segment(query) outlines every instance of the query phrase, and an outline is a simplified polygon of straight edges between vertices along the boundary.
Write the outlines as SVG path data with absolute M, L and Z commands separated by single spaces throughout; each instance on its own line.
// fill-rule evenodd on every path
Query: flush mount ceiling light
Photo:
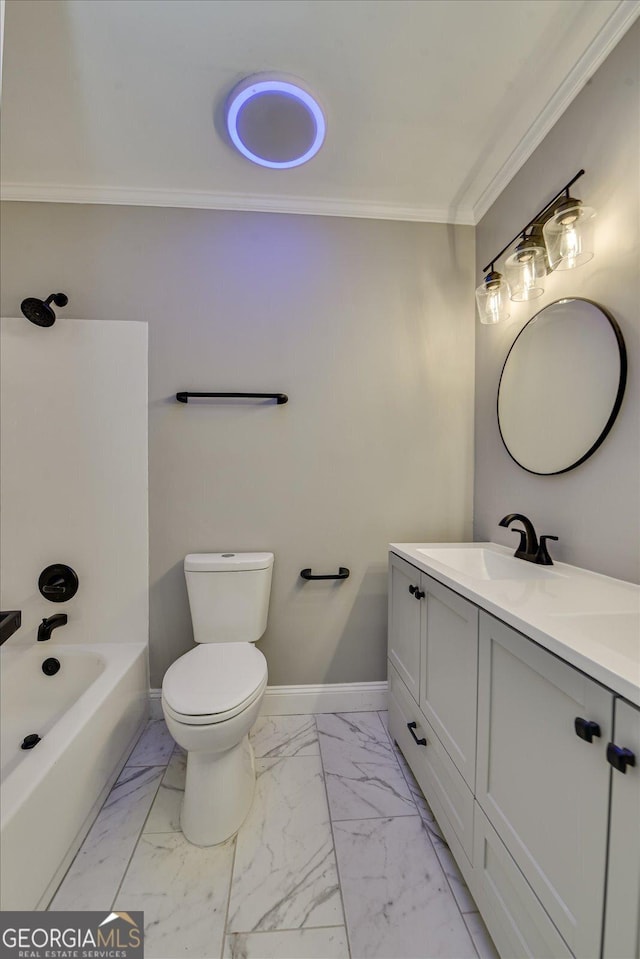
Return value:
M 569 189 L 585 173 L 583 168 L 527 223 L 483 269 L 486 276 L 476 292 L 480 323 L 493 324 L 508 317 L 508 299 L 516 301 L 530 300 L 543 294 L 545 276 L 552 271 L 574 269 L 593 258 L 593 220 L 596 211 L 583 205 L 582 201 L 570 196 Z M 519 239 L 514 252 L 506 261 L 506 279 L 495 271 L 495 263 Z
M 232 143 L 241 154 L 256 164 L 273 169 L 286 169 L 302 165 L 316 155 L 325 139 L 326 123 L 322 109 L 314 97 L 297 81 L 269 75 L 257 75 L 245 79 L 232 90 L 226 105 L 226 125 Z

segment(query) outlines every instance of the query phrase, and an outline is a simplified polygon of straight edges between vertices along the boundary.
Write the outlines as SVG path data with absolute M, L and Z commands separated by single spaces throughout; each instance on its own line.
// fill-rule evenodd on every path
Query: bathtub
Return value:
M 45 909 L 126 759 L 146 719 L 148 708 L 147 644 L 61 645 L 50 643 L 30 646 L 3 647 L 0 653 L 1 676 L 0 721 L 0 910 Z M 54 675 L 45 675 L 41 664 L 51 656 L 60 661 L 61 669 Z M 32 750 L 20 749 L 25 736 L 36 732 L 42 739 Z

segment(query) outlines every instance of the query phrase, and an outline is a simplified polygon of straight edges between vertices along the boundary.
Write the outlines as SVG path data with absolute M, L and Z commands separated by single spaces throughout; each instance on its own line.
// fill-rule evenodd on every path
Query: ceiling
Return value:
M 296 212 L 474 223 L 479 219 L 640 12 L 638 0 L 214 0 L 7 0 L 2 97 L 2 173 L 4 197 L 11 199 L 122 203 Z M 219 133 L 221 107 L 230 88 L 245 75 L 272 70 L 301 77 L 325 107 L 328 127 L 324 147 L 309 164 L 289 170 L 264 170 L 235 153 Z

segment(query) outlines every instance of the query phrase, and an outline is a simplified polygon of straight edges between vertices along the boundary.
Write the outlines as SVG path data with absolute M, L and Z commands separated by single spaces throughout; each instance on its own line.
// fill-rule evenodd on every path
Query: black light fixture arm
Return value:
M 576 174 L 549 202 L 540 210 L 536 213 L 526 225 L 518 231 L 514 237 L 496 254 L 482 270 L 485 275 L 489 270 L 494 271 L 494 265 L 516 240 L 524 236 L 527 230 L 536 223 L 540 222 L 543 216 L 556 201 L 564 194 L 568 197 L 568 191 L 575 182 L 584 175 L 585 170 L 581 169 Z

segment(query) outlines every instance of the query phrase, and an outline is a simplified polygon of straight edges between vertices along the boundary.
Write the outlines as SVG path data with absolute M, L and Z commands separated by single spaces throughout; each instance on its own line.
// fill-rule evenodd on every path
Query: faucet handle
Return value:
M 520 533 L 520 541 L 515 553 L 516 556 L 521 555 L 527 555 L 527 535 L 525 530 L 520 528 L 515 527 L 511 527 L 510 531 Z
M 547 549 L 546 542 L 548 540 L 558 541 L 558 536 L 546 534 L 540 536 L 539 545 L 535 560 L 536 564 L 543 565 L 553 565 L 553 561 L 550 556 Z

